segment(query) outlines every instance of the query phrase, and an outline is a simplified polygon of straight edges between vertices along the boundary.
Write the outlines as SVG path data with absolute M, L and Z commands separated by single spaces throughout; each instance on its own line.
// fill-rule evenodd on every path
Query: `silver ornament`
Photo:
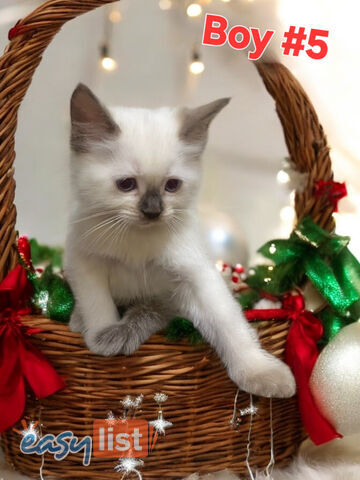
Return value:
M 212 207 L 204 206 L 199 207 L 199 217 L 202 234 L 205 243 L 210 257 L 215 262 L 220 259 L 229 264 L 234 265 L 239 262 L 245 265 L 247 265 L 248 255 L 244 231 L 242 227 L 234 217 L 226 213 L 220 211 Z
M 159 405 L 166 402 L 168 398 L 168 395 L 164 394 L 166 393 L 156 393 L 153 398 L 154 398 L 155 402 Z
M 335 337 L 324 349 L 319 356 L 312 373 L 310 381 L 310 388 L 316 403 L 324 417 L 335 427 L 338 432 L 344 435 L 350 435 L 360 432 L 360 323 L 356 322 L 343 328 Z

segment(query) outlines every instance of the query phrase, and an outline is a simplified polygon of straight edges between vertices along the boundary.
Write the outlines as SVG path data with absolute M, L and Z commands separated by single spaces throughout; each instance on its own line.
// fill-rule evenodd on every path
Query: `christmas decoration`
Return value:
M 66 323 L 69 321 L 74 305 L 74 298 L 71 290 L 67 282 L 59 275 L 54 273 L 52 266 L 48 266 L 40 276 L 33 280 L 34 291 L 33 300 L 34 306 L 40 309 L 43 314 L 54 320 Z
M 39 244 L 35 238 L 31 238 L 29 241 L 31 252 L 31 258 L 33 265 L 37 266 L 43 264 L 50 265 L 56 268 L 62 268 L 62 261 L 63 249 L 58 247 L 50 247 L 46 245 Z
M 315 198 L 326 197 L 327 202 L 331 204 L 334 212 L 338 212 L 338 204 L 339 200 L 347 196 L 347 191 L 346 184 L 333 181 L 318 180 L 315 184 L 314 190 L 314 194 Z
M 34 240 L 30 243 L 26 237 L 20 237 L 18 241 L 18 251 L 21 265 L 25 269 L 27 277 L 33 288 L 32 301 L 33 307 L 52 319 L 63 322 L 68 322 L 74 306 L 74 297 L 68 284 L 62 276 L 53 272 L 53 263 L 61 262 L 61 250 L 43 246 L 41 246 Z M 31 245 L 35 246 L 36 260 L 46 260 L 52 262 L 42 272 L 36 271 L 33 266 Z
M 348 435 L 360 433 L 360 405 L 359 401 L 360 389 L 360 323 L 356 322 L 343 328 L 327 346 L 323 349 L 316 363 L 311 376 L 310 385 L 311 391 L 316 402 L 321 412 L 335 427 L 342 435 Z
M 116 472 L 123 473 L 122 479 L 124 479 L 132 474 L 135 474 L 139 480 L 142 480 L 142 476 L 139 470 L 138 471 L 138 467 L 143 467 L 144 463 L 141 459 L 137 458 L 127 457 L 123 457 L 125 458 L 119 458 L 118 462 L 114 468 Z
M 240 390 L 238 389 L 234 399 L 234 405 L 232 418 L 231 418 L 229 423 L 233 429 L 237 429 L 242 422 L 243 418 L 242 417 L 249 415 L 256 415 L 258 412 L 258 408 L 250 402 L 250 405 L 244 409 L 241 409 L 237 410 L 237 404 L 239 392 Z
M 24 277 L 20 266 L 17 266 L 0 285 L 0 302 L 1 306 L 0 323 L 0 432 L 3 432 L 19 420 L 25 408 L 26 393 L 25 384 L 30 386 L 37 398 L 44 398 L 63 388 L 65 384 L 41 352 L 29 342 L 28 337 L 41 331 L 26 326 L 21 323 L 20 316 L 24 311 L 18 308 L 23 302 L 23 294 L 28 286 L 24 281 Z
M 187 339 L 192 345 L 203 343 L 203 339 L 200 333 L 189 320 L 181 317 L 175 317 L 170 323 L 165 332 L 167 338 L 172 341 L 179 341 L 183 339 Z
M 18 244 L 19 255 L 21 263 L 14 268 L 0 284 L 0 411 L 0 431 L 2 432 L 18 421 L 24 411 L 26 394 L 25 385 L 29 385 L 34 392 L 37 398 L 44 398 L 54 393 L 65 386 L 62 380 L 40 351 L 31 344 L 28 339 L 32 334 L 38 333 L 42 330 L 28 327 L 21 323 L 21 314 L 30 313 L 31 297 L 34 291 L 34 284 L 36 275 L 31 262 L 30 247 L 26 237 L 20 237 Z
M 22 20 L 18 20 L 16 24 L 11 28 L 10 29 L 8 33 L 8 37 L 9 41 L 13 40 L 16 36 L 21 35 L 34 29 L 33 28 L 33 27 L 21 24 Z
M 242 291 L 249 288 L 244 282 L 245 277 L 246 279 L 245 268 L 239 262 L 234 266 L 224 262 L 222 260 L 218 260 L 215 265 L 217 269 L 221 274 L 229 288 L 234 294 Z
M 272 261 L 275 265 L 262 265 L 251 270 L 247 282 L 252 288 L 265 291 L 273 295 L 282 295 L 303 282 L 305 276 L 309 279 L 336 314 L 348 318 L 352 318 L 354 322 L 360 315 L 360 264 L 348 249 L 349 237 L 342 237 L 335 234 L 329 234 L 323 230 L 309 218 L 304 218 L 287 240 L 274 240 L 267 243 L 259 249 L 259 252 Z
M 156 420 L 150 421 L 150 425 L 154 426 L 155 434 L 153 443 L 156 442 L 157 437 L 160 433 L 160 435 L 165 435 L 165 432 L 166 428 L 172 427 L 172 423 L 164 419 L 163 414 L 163 410 L 162 405 L 167 401 L 168 397 L 166 394 L 162 393 L 156 393 L 153 398 L 158 405 L 159 408 L 158 412 L 158 416 Z
M 295 295 L 288 294 L 284 296 L 282 309 L 252 310 L 245 311 L 246 318 L 251 321 L 291 319 L 292 322 L 289 331 L 286 348 L 286 361 L 291 368 L 296 379 L 299 402 L 299 408 L 303 423 L 308 433 L 315 444 L 321 444 L 340 436 L 328 422 L 322 416 L 313 400 L 309 387 L 309 380 L 314 366 L 318 356 L 317 342 L 321 339 L 323 332 L 323 328 L 321 322 L 310 312 L 305 310 L 304 298 L 299 294 Z
M 301 172 L 298 170 L 296 165 L 292 162 L 290 158 L 285 158 L 283 164 L 283 168 L 278 172 L 277 179 L 279 183 L 286 183 L 290 191 L 295 191 L 301 193 L 304 191 L 309 180 L 309 172 Z

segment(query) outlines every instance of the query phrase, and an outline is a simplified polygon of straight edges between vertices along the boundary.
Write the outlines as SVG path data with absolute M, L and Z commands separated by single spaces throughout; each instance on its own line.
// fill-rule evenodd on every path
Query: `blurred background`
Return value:
M 225 96 L 232 96 L 231 103 L 212 124 L 208 146 L 203 160 L 205 175 L 200 200 L 201 217 L 214 259 L 219 258 L 226 261 L 247 263 L 261 244 L 270 238 L 287 235 L 291 229 L 293 217 L 292 196 L 287 184 L 288 178 L 282 167 L 287 151 L 272 99 L 267 93 L 247 53 L 236 51 L 226 45 L 220 48 L 201 46 L 201 40 L 205 13 L 216 13 L 227 17 L 231 26 L 238 24 L 277 31 L 271 42 L 271 54 L 287 65 L 298 78 L 314 103 L 331 145 L 336 181 L 347 181 L 349 197 L 341 202 L 338 217 L 338 232 L 353 236 L 351 247 L 355 254 L 360 255 L 360 178 L 359 173 L 360 143 L 358 130 L 360 62 L 358 58 L 356 0 L 307 0 L 123 0 L 94 11 L 66 24 L 47 50 L 20 110 L 16 144 L 16 199 L 19 231 L 50 245 L 60 245 L 64 242 L 69 204 L 69 98 L 78 81 L 85 83 L 109 106 L 138 106 L 151 108 L 166 105 L 198 105 Z M 328 55 L 322 60 L 312 60 L 304 54 L 297 57 L 284 57 L 280 47 L 283 33 L 291 25 L 329 30 Z M 0 0 L 0 47 L 5 47 L 9 28 L 42 2 L 30 0 Z

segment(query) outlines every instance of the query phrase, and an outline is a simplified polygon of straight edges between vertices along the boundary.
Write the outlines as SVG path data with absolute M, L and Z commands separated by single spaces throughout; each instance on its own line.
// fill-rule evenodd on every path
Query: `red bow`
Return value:
M 31 387 L 37 398 L 44 398 L 54 393 L 66 385 L 42 353 L 33 346 L 27 337 L 42 330 L 29 328 L 21 323 L 20 315 L 31 311 L 27 307 L 32 290 L 27 279 L 25 270 L 21 265 L 17 265 L 0 284 L 0 432 L 5 431 L 20 419 L 25 407 L 25 390 L 26 382 Z
M 346 184 L 332 181 L 317 180 L 315 184 L 314 190 L 314 194 L 316 198 L 326 195 L 328 201 L 332 203 L 334 212 L 338 212 L 338 204 L 339 200 L 347 196 L 347 191 Z
M 279 319 L 292 319 L 287 340 L 285 355 L 287 364 L 291 367 L 297 383 L 299 408 L 303 424 L 313 442 L 317 445 L 325 443 L 335 438 L 341 438 L 341 436 L 326 419 L 322 416 L 317 407 L 314 400 L 309 387 L 309 382 L 312 371 L 317 359 L 318 355 L 317 343 L 321 338 L 323 334 L 323 327 L 321 321 L 314 316 L 310 311 L 305 310 L 304 300 L 301 294 L 295 295 L 287 294 L 283 300 L 283 304 L 281 309 L 270 309 L 264 310 L 260 309 L 244 311 L 248 321 Z

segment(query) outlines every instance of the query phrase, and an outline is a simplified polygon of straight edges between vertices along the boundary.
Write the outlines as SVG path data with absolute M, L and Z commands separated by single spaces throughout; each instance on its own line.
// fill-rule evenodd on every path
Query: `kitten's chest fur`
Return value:
M 158 298 L 170 297 L 169 296 L 175 283 L 174 279 L 170 274 L 160 267 L 152 262 L 145 263 L 135 266 L 131 266 L 116 261 L 109 263 L 108 267 L 109 279 L 109 284 L 112 297 L 117 304 L 126 304 L 138 300 L 145 300 L 157 297 Z

